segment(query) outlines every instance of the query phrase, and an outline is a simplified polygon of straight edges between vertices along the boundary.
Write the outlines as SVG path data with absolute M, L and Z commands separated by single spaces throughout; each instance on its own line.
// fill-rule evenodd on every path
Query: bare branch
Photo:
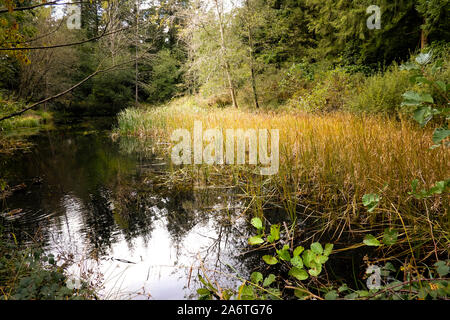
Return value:
M 54 1 L 50 2 L 42 3 L 26 7 L 23 7 L 13 8 L 12 11 L 23 11 L 32 10 L 40 7 L 47 6 L 65 5 L 84 4 L 88 4 L 91 2 L 84 2 L 82 1 L 78 2 L 74 2 L 60 3 L 56 1 Z M 3 13 L 7 13 L 11 10 L 2 8 L 1 10 L 0 8 L 0 14 Z
M 116 65 L 103 69 L 98 69 L 93 73 L 88 76 L 76 84 L 62 92 L 35 103 L 17 112 L 15 112 L 1 118 L 0 117 L 0 122 L 20 115 L 42 104 L 58 98 L 67 94 L 98 74 L 107 72 L 121 66 L 135 61 L 135 59 L 122 63 L 117 65 Z
M 78 45 L 94 41 L 100 39 L 105 36 L 113 34 L 127 30 L 131 28 L 132 27 L 127 27 L 116 30 L 110 32 L 106 32 L 107 28 L 108 27 L 106 27 L 102 34 L 98 36 L 81 41 L 71 43 L 54 45 L 50 46 L 26 47 L 6 48 L 0 48 L 0 51 L 16 51 L 37 50 L 41 50 L 58 48 Z

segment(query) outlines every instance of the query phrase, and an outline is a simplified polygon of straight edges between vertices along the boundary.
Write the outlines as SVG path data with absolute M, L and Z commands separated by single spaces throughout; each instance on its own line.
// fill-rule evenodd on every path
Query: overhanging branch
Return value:
M 103 69 L 98 69 L 93 73 L 88 76 L 76 84 L 62 92 L 35 103 L 19 111 L 10 114 L 1 118 L 0 117 L 0 122 L 17 116 L 21 115 L 27 111 L 32 109 L 42 104 L 58 98 L 72 91 L 90 79 L 99 74 L 102 73 L 110 71 L 120 66 L 136 61 L 136 59 L 135 59 L 116 65 Z
M 85 4 L 89 4 L 91 2 L 82 2 L 84 1 L 76 2 L 58 3 L 57 1 L 53 1 L 51 2 L 47 2 L 25 7 L 21 7 L 13 8 L 12 10 L 3 8 L 0 9 L 0 14 L 3 13 L 13 12 L 18 11 L 23 11 L 32 10 L 41 7 L 46 6 L 65 5 Z

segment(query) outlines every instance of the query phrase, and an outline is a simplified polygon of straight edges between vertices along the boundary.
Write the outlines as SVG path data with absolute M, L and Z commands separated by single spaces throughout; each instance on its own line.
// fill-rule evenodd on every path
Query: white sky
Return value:
M 225 12 L 229 12 L 233 7 L 238 7 L 242 5 L 242 0 L 222 0 L 224 4 L 224 10 Z M 67 5 L 59 5 L 57 6 L 53 6 L 53 10 L 52 15 L 57 19 L 63 18 L 64 12 L 67 7 Z M 151 4 L 158 4 L 159 0 L 140 0 L 141 3 L 140 6 L 141 9 L 145 9 L 151 6 Z M 206 0 L 205 3 L 207 3 L 209 8 L 212 8 L 214 4 L 213 0 Z M 57 2 L 63 3 L 67 3 L 67 1 L 65 0 L 60 0 Z

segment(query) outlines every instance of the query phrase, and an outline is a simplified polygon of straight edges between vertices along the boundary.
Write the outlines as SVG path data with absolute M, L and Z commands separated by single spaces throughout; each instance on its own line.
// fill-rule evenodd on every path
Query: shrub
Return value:
M 80 281 L 73 287 L 65 274 L 65 268 L 57 265 L 57 258 L 52 254 L 45 254 L 43 250 L 33 246 L 25 248 L 21 248 L 11 239 L 5 239 L 0 230 L 0 300 L 54 300 L 91 299 L 96 297 L 93 289 L 86 281 Z
M 295 93 L 289 102 L 290 105 L 308 112 L 314 112 L 321 111 L 328 112 L 342 109 L 351 95 L 356 84 L 361 77 L 359 74 L 355 75 L 351 75 L 341 68 L 337 68 L 332 70 L 327 71 L 316 77 L 317 83 L 312 89 L 302 89 Z
M 357 87 L 355 93 L 348 103 L 348 108 L 350 111 L 376 113 L 383 112 L 390 114 L 397 114 L 400 110 L 400 105 L 402 101 L 402 94 L 412 85 L 409 81 L 409 77 L 406 73 L 399 70 L 398 66 L 395 66 L 383 74 L 381 72 L 367 78 Z
M 215 95 L 211 97 L 207 100 L 207 105 L 210 107 L 218 107 L 223 108 L 232 104 L 232 100 L 230 94 L 228 93 L 224 93 L 216 95 Z

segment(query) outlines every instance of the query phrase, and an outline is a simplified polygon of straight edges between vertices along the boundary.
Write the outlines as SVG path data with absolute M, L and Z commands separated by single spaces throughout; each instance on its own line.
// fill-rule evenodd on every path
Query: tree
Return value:
M 101 7 L 100 1 L 93 1 L 82 3 L 82 13 L 85 17 L 84 22 L 84 28 L 79 32 L 75 30 L 68 32 L 63 20 L 57 21 L 50 14 L 47 5 L 52 6 L 62 4 L 56 1 L 43 4 L 39 1 L 20 1 L 21 8 L 16 2 L 10 4 L 9 10 L 0 12 L 14 23 L 1 25 L 7 35 L 0 44 L 0 52 L 17 59 L 22 66 L 20 72 L 21 84 L 18 89 L 19 94 L 32 101 L 36 101 L 23 109 L 4 116 L 3 120 L 15 116 L 40 105 L 59 98 L 81 88 L 81 92 L 86 93 L 85 97 L 92 93 L 97 97 L 101 95 L 100 91 L 86 85 L 96 76 L 108 71 L 115 70 L 117 66 L 124 66 L 134 60 L 126 60 L 126 55 L 111 63 L 110 58 L 101 47 L 101 38 L 131 29 L 125 25 L 116 24 L 119 29 L 111 30 L 108 19 L 104 14 L 106 9 Z M 72 60 L 85 53 L 88 59 Z M 77 37 L 84 34 L 89 38 L 78 41 Z M 69 72 L 64 68 L 76 69 L 78 72 Z M 102 5 L 108 5 L 113 1 L 104 1 Z M 21 17 L 19 26 L 17 17 Z M 50 81 L 55 81 L 55 85 L 51 85 Z M 61 73 L 66 75 L 65 80 Z M 68 49 L 73 50 L 68 54 Z M 23 58 L 17 53 L 22 53 Z M 14 34 L 8 31 L 13 30 Z M 92 53 L 97 53 L 93 57 Z
M 231 69 L 230 64 L 227 57 L 227 43 L 225 37 L 224 23 L 223 14 L 224 13 L 223 0 L 214 0 L 215 7 L 217 15 L 220 34 L 220 40 L 221 40 L 220 44 L 221 46 L 223 63 L 227 77 L 230 93 L 232 100 L 233 106 L 238 109 L 238 105 L 236 100 L 236 96 L 234 83 L 231 74 Z
M 409 54 L 417 48 L 426 46 L 428 37 L 432 35 L 432 40 L 449 40 L 449 0 L 397 0 L 393 1 L 381 0 L 376 1 L 366 0 L 349 1 L 309 0 L 305 3 L 313 10 L 310 18 L 309 27 L 314 33 L 318 43 L 316 53 L 324 52 L 326 56 L 337 57 L 342 52 L 351 63 L 371 63 L 384 62 L 389 63 L 395 60 L 407 58 Z M 382 17 L 381 30 L 370 30 L 366 25 L 367 16 L 366 9 L 373 4 L 380 6 Z
M 436 40 L 442 39 L 446 41 L 450 40 L 450 0 L 418 0 L 417 2 L 416 9 L 423 19 L 423 23 L 421 27 L 421 48 L 423 49 L 428 43 L 429 37 Z
M 253 30 L 255 22 L 256 17 L 252 7 L 249 0 L 245 0 L 245 17 L 246 15 L 245 23 L 247 27 L 248 39 L 249 56 L 251 73 L 251 83 L 253 95 L 254 103 L 256 108 L 259 108 L 259 104 L 257 90 L 256 86 L 255 65 L 254 49 L 253 38 Z

